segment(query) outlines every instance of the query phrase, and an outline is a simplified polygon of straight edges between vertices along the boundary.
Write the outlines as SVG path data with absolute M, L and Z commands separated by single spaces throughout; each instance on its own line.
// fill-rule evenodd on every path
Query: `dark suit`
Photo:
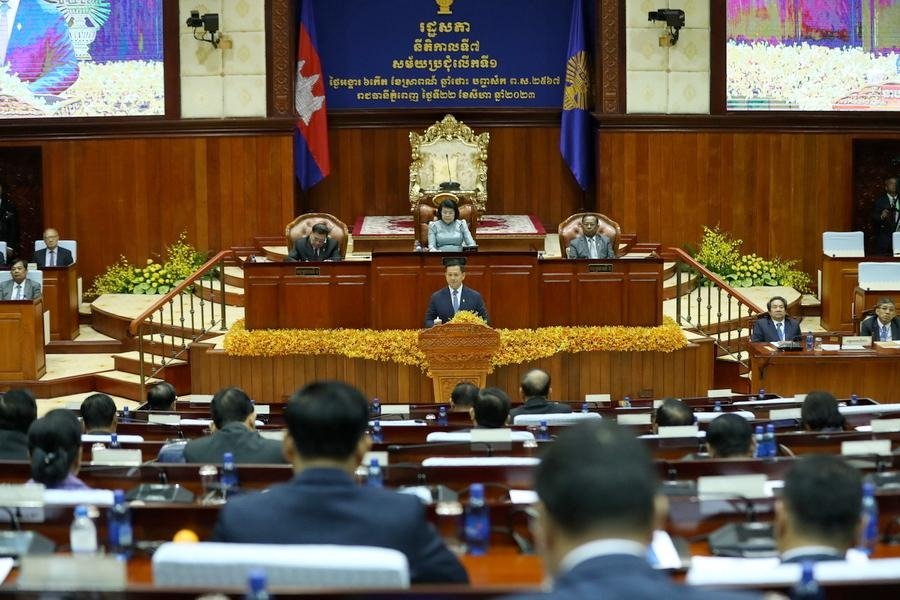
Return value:
M 872 250 L 875 255 L 891 256 L 893 253 L 893 247 L 892 237 L 893 233 L 897 228 L 897 219 L 900 214 L 892 204 L 887 193 L 883 193 L 874 201 L 872 216 L 873 245 Z M 891 211 L 887 219 L 881 220 L 881 213 L 885 210 Z
M 28 441 L 27 435 L 21 431 L 9 430 L 0 430 L 0 460 L 29 460 Z
M 779 340 L 776 324 L 767 314 L 758 318 L 754 324 L 751 334 L 751 342 L 775 342 Z M 801 331 L 799 321 L 786 316 L 784 320 L 784 340 L 789 341 L 799 339 L 801 335 Z
M 364 545 L 396 549 L 407 555 L 412 583 L 466 583 L 468 579 L 466 572 L 458 560 L 445 546 L 433 527 L 426 520 L 423 506 L 418 498 L 383 489 L 358 486 L 348 474 L 337 469 L 317 468 L 304 470 L 288 482 L 275 485 L 263 492 L 235 497 L 221 508 L 213 534 L 213 541 L 243 543 Z
M 881 324 L 877 316 L 873 315 L 863 320 L 860 325 L 860 335 L 871 336 L 874 341 L 880 341 L 880 330 Z M 893 318 L 890 323 L 892 341 L 900 341 L 900 316 Z
M 249 429 L 243 423 L 233 422 L 227 424 L 210 436 L 191 440 L 184 448 L 183 454 L 187 463 L 222 463 L 224 452 L 231 452 L 236 463 L 285 463 L 281 443 L 277 441 L 263 438 L 257 431 Z
M 591 598 L 621 600 L 736 600 L 762 597 L 758 594 L 735 592 L 698 588 L 675 584 L 665 573 L 654 570 L 644 558 L 626 554 L 611 554 L 591 558 L 580 563 L 570 570 L 561 574 L 555 579 L 552 590 L 547 594 L 537 594 L 515 598 L 584 600 Z
M 567 252 L 568 258 L 590 258 L 588 240 L 584 235 L 580 235 L 571 241 L 570 247 L 571 253 Z M 600 233 L 595 235 L 596 240 L 598 259 L 604 259 L 615 258 L 615 253 L 608 238 Z
M 526 399 L 525 403 L 521 406 L 515 408 L 510 411 L 510 421 L 517 415 L 530 414 L 572 413 L 571 406 L 557 402 L 550 401 L 545 397 L 538 396 Z
M 446 324 L 455 314 L 453 310 L 450 288 L 447 286 L 432 294 L 424 319 L 425 327 L 433 327 L 434 319 L 438 317 Z M 482 296 L 475 290 L 463 285 L 459 303 L 459 311 L 466 310 L 474 312 L 489 323 L 488 314 Z
M 342 261 L 340 246 L 336 240 L 330 238 L 326 238 L 325 245 L 316 252 L 307 236 L 299 239 L 295 241 L 294 247 L 289 254 L 289 258 L 294 261 L 311 262 L 323 261 L 327 260 L 332 261 Z
M 74 262 L 72 254 L 68 249 L 58 246 L 56 250 L 56 266 L 62 267 L 72 265 Z M 47 254 L 47 248 L 44 248 L 34 253 L 33 262 L 37 263 L 38 267 L 42 268 L 46 266 Z
M 24 299 L 29 300 L 40 298 L 42 294 L 40 284 L 27 278 L 23 283 Z M 12 279 L 0 283 L 0 300 L 12 300 L 16 284 Z

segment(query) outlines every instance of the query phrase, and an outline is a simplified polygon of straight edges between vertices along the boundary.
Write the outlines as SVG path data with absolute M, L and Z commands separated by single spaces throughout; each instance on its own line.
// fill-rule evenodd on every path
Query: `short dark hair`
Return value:
M 789 306 L 785 298 L 781 296 L 774 296 L 768 300 L 766 306 L 767 310 L 771 310 L 771 306 L 772 302 L 777 300 L 782 302 L 783 305 L 786 311 Z
M 32 479 L 49 487 L 56 486 L 65 479 L 80 456 L 82 427 L 74 413 L 65 409 L 54 409 L 32 423 L 28 432 L 28 443 L 31 460 Z
M 459 407 L 466 406 L 470 407 L 474 406 L 474 402 L 479 392 L 479 388 L 471 382 L 459 382 L 454 388 L 451 393 L 451 402 L 454 406 Z
M 474 401 L 474 420 L 478 426 L 490 428 L 497 428 L 504 427 L 509 416 L 510 406 L 510 397 L 502 390 L 495 387 L 488 387 L 480 389 Z
M 752 447 L 753 431 L 747 420 L 737 414 L 725 413 L 712 420 L 707 428 L 706 443 L 717 458 L 726 458 L 748 456 Z
M 820 431 L 824 429 L 840 429 L 844 427 L 845 419 L 839 410 L 837 399 L 831 393 L 824 391 L 814 391 L 807 394 L 801 408 L 801 424 L 812 431 Z
M 22 388 L 12 388 L 0 396 L 0 430 L 9 430 L 27 433 L 31 424 L 37 417 L 37 410 L 35 397 L 29 390 Z
M 667 426 L 684 426 L 693 425 L 695 421 L 693 410 L 689 406 L 679 399 L 671 398 L 666 398 L 658 407 L 656 413 L 655 420 L 658 427 Z
M 896 307 L 895 303 L 892 298 L 888 297 L 881 297 L 879 298 L 878 298 L 875 304 L 876 308 L 881 306 L 883 304 L 889 304 Z
M 587 213 L 582 216 L 580 221 L 581 221 L 582 225 L 586 219 L 591 218 L 592 218 L 599 223 L 599 216 L 593 213 Z
M 229 387 L 218 391 L 213 397 L 211 403 L 211 414 L 216 428 L 220 429 L 226 425 L 233 422 L 244 422 L 254 411 L 254 407 L 252 401 L 249 397 L 242 389 L 235 387 Z
M 325 235 L 327 236 L 329 234 L 330 230 L 329 226 L 323 222 L 316 222 L 312 227 L 312 232 L 315 233 Z
M 28 269 L 28 265 L 26 260 L 20 258 L 14 260 L 9 264 L 10 270 L 17 265 L 21 263 L 21 265 L 25 268 L 26 272 Z
M 90 431 L 96 429 L 102 429 L 112 427 L 116 414 L 117 408 L 114 402 L 110 396 L 104 393 L 96 393 L 85 398 L 80 407 L 80 411 L 85 430 Z
M 591 530 L 608 528 L 613 531 L 649 532 L 652 528 L 657 479 L 651 459 L 644 446 L 626 430 L 609 421 L 586 422 L 567 428 L 549 448 L 536 468 L 535 479 L 537 493 L 553 520 L 567 533 L 579 535 Z
M 549 393 L 551 381 L 550 375 L 547 372 L 540 369 L 532 369 L 523 376 L 520 383 L 521 390 L 526 398 L 538 396 L 542 396 L 546 397 Z
M 459 267 L 462 272 L 466 272 L 466 259 L 458 257 L 453 257 L 444 259 L 443 264 L 444 262 L 445 272 L 448 268 L 455 267 Z
M 147 403 L 147 407 L 151 410 L 173 410 L 173 405 L 176 401 L 176 390 L 171 384 L 165 381 L 160 381 L 149 388 L 146 395 Z
M 787 512 L 799 533 L 827 540 L 848 547 L 853 545 L 856 529 L 859 524 L 862 504 L 862 479 L 859 471 L 844 461 L 841 457 L 830 455 L 810 455 L 800 458 L 786 475 L 782 497 Z
M 443 208 L 451 208 L 454 212 L 454 219 L 457 220 L 459 219 L 459 211 L 458 204 L 450 198 L 445 198 L 440 204 L 438 208 L 439 214 Z
M 369 408 L 367 399 L 358 389 L 343 382 L 331 381 L 321 381 L 308 384 L 294 393 L 283 411 L 288 430 L 299 455 L 306 459 L 321 458 L 345 460 L 353 454 L 368 427 Z

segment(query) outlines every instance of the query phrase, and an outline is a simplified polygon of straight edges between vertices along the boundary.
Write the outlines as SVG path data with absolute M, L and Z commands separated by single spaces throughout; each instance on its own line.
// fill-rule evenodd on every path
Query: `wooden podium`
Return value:
M 73 340 L 79 335 L 77 275 L 77 263 L 64 267 L 46 267 L 42 268 L 43 278 L 42 291 L 45 309 L 50 312 L 50 340 Z
M 491 367 L 491 358 L 499 348 L 500 338 L 498 331 L 486 326 L 474 324 L 447 324 L 420 331 L 418 338 L 419 346 L 425 355 L 433 385 L 434 403 L 447 402 L 453 389 L 459 382 L 470 382 L 481 388 L 486 386 L 487 375 Z
M 20 381 L 37 380 L 46 373 L 46 364 L 44 343 L 43 304 L 41 299 L 0 302 L 0 381 Z

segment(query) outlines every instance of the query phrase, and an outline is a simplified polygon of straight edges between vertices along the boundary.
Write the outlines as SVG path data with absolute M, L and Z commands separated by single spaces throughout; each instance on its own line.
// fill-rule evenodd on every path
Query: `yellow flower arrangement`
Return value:
M 247 330 L 241 319 L 231 327 L 224 340 L 224 348 L 227 354 L 234 356 L 337 355 L 415 366 L 427 372 L 425 356 L 418 347 L 418 330 L 388 330 L 378 331 L 365 329 L 297 330 Z M 492 367 L 522 363 L 548 357 L 561 352 L 571 353 L 593 351 L 636 352 L 648 351 L 669 353 L 684 348 L 688 342 L 681 329 L 671 318 L 665 317 L 663 325 L 656 327 L 634 327 L 614 326 L 592 327 L 550 327 L 534 329 L 500 329 L 500 348 L 492 359 Z M 460 311 L 450 322 L 484 324 L 483 319 L 468 311 Z

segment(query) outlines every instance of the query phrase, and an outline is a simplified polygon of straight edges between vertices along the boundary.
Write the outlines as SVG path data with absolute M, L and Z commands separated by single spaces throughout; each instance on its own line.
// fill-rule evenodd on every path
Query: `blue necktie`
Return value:
M 776 324 L 778 333 L 779 341 L 784 341 L 785 337 L 784 338 L 783 323 L 780 322 Z
M 888 341 L 887 339 L 888 337 L 887 328 L 884 324 L 881 327 L 881 336 L 880 341 Z
M 459 308 L 459 291 L 457 290 L 453 290 L 452 293 L 452 302 L 454 313 L 458 312 Z

